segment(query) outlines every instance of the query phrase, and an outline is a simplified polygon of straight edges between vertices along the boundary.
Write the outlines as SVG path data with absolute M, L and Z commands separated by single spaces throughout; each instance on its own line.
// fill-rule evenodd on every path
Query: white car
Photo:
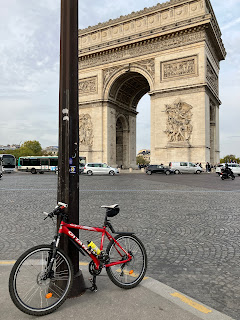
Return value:
M 114 175 L 119 173 L 119 171 L 117 168 L 113 168 L 109 166 L 105 163 L 87 163 L 84 167 L 83 173 L 90 175 L 97 174 L 105 174 Z
M 228 163 L 228 167 L 232 170 L 233 173 L 240 176 L 240 165 L 236 163 Z M 222 169 L 225 168 L 225 163 L 221 163 L 217 165 L 216 170 L 216 172 L 219 176 L 220 174 Z

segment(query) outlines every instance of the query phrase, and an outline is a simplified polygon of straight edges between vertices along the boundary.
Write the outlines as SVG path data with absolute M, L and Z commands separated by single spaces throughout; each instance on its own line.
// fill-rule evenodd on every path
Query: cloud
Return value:
M 222 31 L 230 28 L 240 23 L 240 17 L 222 26 L 221 29 Z
M 0 106 L 1 110 L 0 127 L 0 144 L 15 143 L 31 139 L 38 140 L 44 146 L 57 145 L 58 136 L 59 62 L 60 30 L 60 0 L 41 0 L 37 1 L 31 0 L 0 0 L 0 75 Z M 223 104 L 220 108 L 220 120 L 221 154 L 239 152 L 239 140 L 235 137 L 239 136 L 239 123 L 240 113 L 239 109 L 240 93 L 239 87 L 240 79 L 240 31 L 239 24 L 240 0 L 221 1 L 217 0 L 211 0 L 212 5 L 222 32 L 223 41 L 227 51 L 226 60 L 221 62 L 220 79 L 220 98 Z M 159 2 L 158 0 L 138 1 L 134 0 L 108 1 L 91 0 L 91 4 L 85 1 L 79 1 L 79 27 L 83 28 L 113 19 L 129 14 L 133 11 L 142 10 L 145 6 L 149 7 L 154 6 Z M 140 111 L 137 117 L 137 149 L 150 147 L 150 98 L 146 95 L 141 100 L 136 111 Z

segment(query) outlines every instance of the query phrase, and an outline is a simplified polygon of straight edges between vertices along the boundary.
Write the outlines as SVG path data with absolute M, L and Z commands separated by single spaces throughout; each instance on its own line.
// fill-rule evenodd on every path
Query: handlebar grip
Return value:
M 64 208 L 68 208 L 68 204 L 62 202 L 58 202 L 58 206 L 63 206 Z

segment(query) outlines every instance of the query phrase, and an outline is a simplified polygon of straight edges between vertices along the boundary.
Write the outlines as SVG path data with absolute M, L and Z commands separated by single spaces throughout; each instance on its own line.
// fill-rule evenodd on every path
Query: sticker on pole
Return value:
M 76 166 L 70 166 L 70 171 L 69 169 L 70 173 L 75 174 L 76 174 Z

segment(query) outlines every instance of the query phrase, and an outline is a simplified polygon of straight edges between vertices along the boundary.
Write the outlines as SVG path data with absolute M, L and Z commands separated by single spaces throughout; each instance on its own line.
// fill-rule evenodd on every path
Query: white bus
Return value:
M 55 172 L 57 171 L 58 161 L 58 157 L 56 156 L 28 156 L 24 157 L 19 157 L 18 162 L 18 171 L 32 172 L 30 173 L 35 174 L 38 172 L 42 174 L 45 172 Z
M 16 164 L 16 160 L 14 156 L 10 154 L 0 154 L 0 160 L 2 168 L 2 172 L 5 173 L 10 173 L 14 171 L 15 171 Z

